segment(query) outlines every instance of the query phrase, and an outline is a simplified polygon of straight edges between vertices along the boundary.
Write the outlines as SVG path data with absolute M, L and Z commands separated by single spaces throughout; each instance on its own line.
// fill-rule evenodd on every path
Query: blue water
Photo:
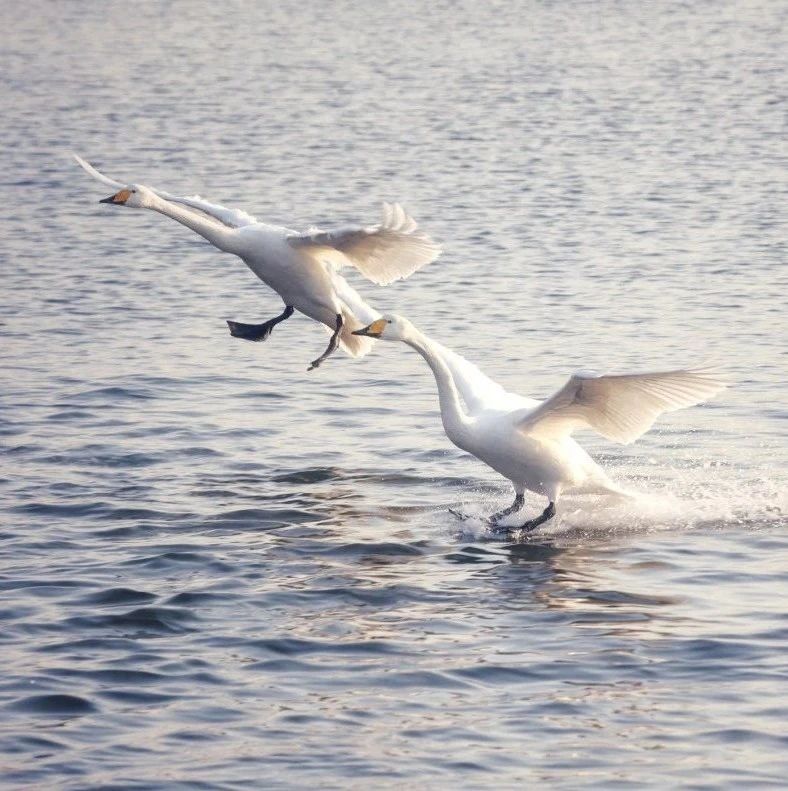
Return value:
M 501 788 L 783 788 L 788 771 L 786 503 L 786 95 L 786 4 L 778 2 L 446 4 L 46 3 L 0 4 L 3 149 L 0 153 L 0 653 L 0 784 L 14 789 Z M 441 429 L 433 379 L 423 361 L 402 345 L 380 344 L 362 361 L 339 356 L 307 375 L 328 336 L 299 315 L 279 327 L 264 345 L 231 339 L 223 320 L 260 321 L 280 312 L 280 302 L 242 266 L 162 216 L 98 205 L 108 193 L 67 160 L 73 148 L 116 177 L 210 197 L 295 228 L 376 220 L 381 200 L 400 200 L 447 249 L 440 261 L 387 290 L 353 280 L 375 307 L 402 313 L 516 393 L 545 397 L 578 368 L 623 371 L 718 361 L 736 384 L 709 404 L 663 417 L 653 431 L 626 449 L 578 434 L 615 479 L 641 493 L 631 505 L 565 498 L 560 515 L 523 544 L 490 539 L 479 522 L 456 523 L 448 505 L 484 515 L 510 502 L 506 481 L 450 445 Z

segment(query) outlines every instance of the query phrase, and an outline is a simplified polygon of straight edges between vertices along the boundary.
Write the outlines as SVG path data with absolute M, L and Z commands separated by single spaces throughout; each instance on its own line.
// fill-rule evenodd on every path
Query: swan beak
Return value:
M 111 196 L 107 198 L 101 200 L 98 202 L 103 203 L 121 205 L 125 203 L 131 195 L 131 190 L 124 189 Z
M 378 319 L 366 327 L 360 329 L 352 332 L 353 335 L 362 336 L 367 336 L 375 338 L 379 338 L 381 336 L 387 322 L 383 319 Z

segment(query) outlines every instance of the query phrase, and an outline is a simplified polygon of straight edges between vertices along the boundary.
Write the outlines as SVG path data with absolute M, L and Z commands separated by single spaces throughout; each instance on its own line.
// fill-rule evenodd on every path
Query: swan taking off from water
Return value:
M 204 201 L 199 196 L 180 197 L 142 185 L 125 185 L 105 176 L 84 160 L 74 154 L 75 161 L 91 176 L 118 191 L 100 202 L 120 206 L 151 209 L 175 220 L 201 235 L 220 250 L 239 256 L 256 275 L 282 297 L 286 307 L 282 314 L 261 324 L 251 325 L 227 321 L 233 336 L 255 341 L 267 340 L 275 325 L 285 320 L 296 310 L 325 325 L 332 333 L 328 347 L 323 354 L 311 363 L 309 370 L 316 368 L 340 346 L 353 357 L 365 355 L 371 347 L 371 339 L 352 334 L 353 330 L 376 319 L 380 314 L 369 306 L 338 272 L 342 266 L 353 265 L 369 280 L 382 286 L 406 277 L 440 256 L 440 248 L 398 204 L 384 204 L 383 219 L 378 226 L 345 228 L 332 231 L 310 230 L 304 233 L 261 223 L 247 213 Z
M 499 527 L 501 533 L 516 529 L 531 530 L 553 517 L 562 491 L 626 495 L 570 436 L 576 428 L 590 428 L 609 439 L 627 445 L 647 431 L 660 414 L 704 402 L 727 386 L 713 368 L 700 368 L 665 372 L 601 376 L 585 372 L 574 374 L 560 390 L 543 402 L 509 393 L 465 359 L 427 338 L 406 318 L 388 314 L 354 333 L 361 336 L 405 342 L 419 353 L 432 369 L 438 388 L 442 421 L 447 436 L 455 445 L 483 461 L 512 482 L 516 494 L 513 505 L 489 517 L 492 525 L 523 508 L 525 489 L 546 496 L 549 502 L 542 514 L 515 528 Z

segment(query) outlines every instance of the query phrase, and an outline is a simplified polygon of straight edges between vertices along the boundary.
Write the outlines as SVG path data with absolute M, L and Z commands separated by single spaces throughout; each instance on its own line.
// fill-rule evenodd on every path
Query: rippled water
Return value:
M 391 4 L 42 3 L 3 4 L 0 346 L 0 599 L 2 784 L 15 788 L 107 789 L 457 787 L 784 787 L 788 764 L 785 484 L 786 254 L 786 6 L 776 0 L 734 3 Z M 670 415 L 636 445 L 621 449 L 592 436 L 581 438 L 617 479 L 643 493 L 627 508 L 567 497 L 560 517 L 523 544 L 490 539 L 477 523 L 457 524 L 445 509 L 454 504 L 481 515 L 510 502 L 507 484 L 443 437 L 431 373 L 410 349 L 383 343 L 365 360 L 336 357 L 314 374 L 304 371 L 327 340 L 319 326 L 295 316 L 261 346 L 230 338 L 223 319 L 258 321 L 279 313 L 279 302 L 243 266 L 162 217 L 97 205 L 106 193 L 65 158 L 74 148 L 114 175 L 213 198 L 295 227 L 374 220 L 380 200 L 401 200 L 447 249 L 441 261 L 388 290 L 357 284 L 377 308 L 398 310 L 517 393 L 547 396 L 576 368 L 627 370 L 718 360 L 737 384 L 709 405 Z

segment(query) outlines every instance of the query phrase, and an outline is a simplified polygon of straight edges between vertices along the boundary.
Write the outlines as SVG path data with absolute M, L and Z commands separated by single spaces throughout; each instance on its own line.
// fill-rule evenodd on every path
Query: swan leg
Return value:
M 497 534 L 506 533 L 510 533 L 519 531 L 530 532 L 553 517 L 556 512 L 555 502 L 551 500 L 545 509 L 542 514 L 531 520 L 526 521 L 525 523 L 519 526 L 497 526 L 493 523 L 492 532 Z
M 447 511 L 462 521 L 464 521 L 470 518 L 470 516 L 464 513 L 453 508 L 448 508 Z
M 287 305 L 282 314 L 272 319 L 261 324 L 253 325 L 227 320 L 228 327 L 232 336 L 258 342 L 266 340 L 272 332 L 275 326 L 288 318 L 293 314 L 294 310 L 293 306 Z
M 341 314 L 336 314 L 336 327 L 334 332 L 331 337 L 327 348 L 321 356 L 312 362 L 307 370 L 310 371 L 320 366 L 325 359 L 335 352 L 339 344 L 339 337 L 343 324 L 343 319 Z
M 556 511 L 555 503 L 551 500 L 541 515 L 524 523 L 519 529 L 529 532 L 549 520 L 555 515 Z
M 516 496 L 512 505 L 500 511 L 493 514 L 488 518 L 491 525 L 495 525 L 503 518 L 520 510 L 524 504 L 524 492 L 519 492 L 514 495 Z

